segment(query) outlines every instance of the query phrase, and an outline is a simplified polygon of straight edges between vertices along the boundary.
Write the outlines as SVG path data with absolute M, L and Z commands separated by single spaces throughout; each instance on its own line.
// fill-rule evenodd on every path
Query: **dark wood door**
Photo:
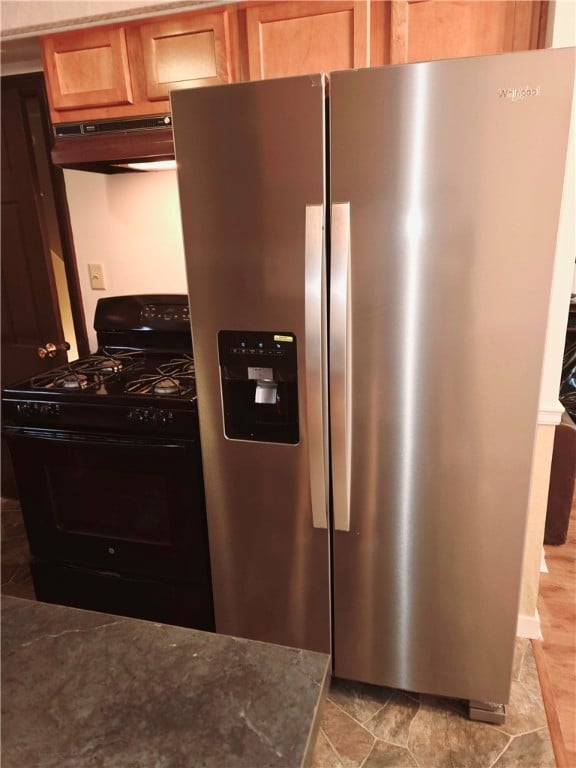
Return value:
M 3 78 L 1 100 L 1 298 L 2 307 L 1 383 L 3 387 L 66 362 L 66 351 L 58 351 L 54 357 L 39 358 L 37 350 L 49 342 L 63 346 L 64 340 L 52 260 L 63 257 L 62 240 L 67 241 L 67 236 L 60 238 L 60 222 L 56 213 L 57 205 L 47 206 L 48 197 L 54 204 L 55 188 L 52 181 L 45 120 L 47 113 L 41 75 L 23 77 Z M 11 493 L 6 454 L 2 451 L 2 493 Z M 81 316 L 75 319 L 80 327 L 84 320 Z
M 64 343 L 49 248 L 45 238 L 34 187 L 34 179 L 38 177 L 34 164 L 27 122 L 23 113 L 27 106 L 17 90 L 8 88 L 2 90 L 2 114 L 1 155 L 2 169 L 1 187 L 2 319 L 2 386 L 44 371 L 66 360 L 66 352 L 58 352 L 55 358 L 40 358 L 36 350 L 47 342 Z

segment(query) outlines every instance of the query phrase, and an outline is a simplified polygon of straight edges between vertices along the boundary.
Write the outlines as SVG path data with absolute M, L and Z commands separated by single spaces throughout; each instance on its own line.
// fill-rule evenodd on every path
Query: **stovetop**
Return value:
M 97 353 L 43 373 L 31 379 L 9 387 L 5 391 L 25 393 L 35 396 L 44 393 L 61 399 L 72 398 L 85 398 L 91 396 L 121 399 L 126 397 L 173 398 L 189 401 L 196 397 L 194 362 L 191 352 L 175 356 L 168 354 L 150 354 L 141 350 L 103 349 Z
M 112 431 L 157 431 L 173 434 L 197 429 L 196 393 L 193 358 L 189 353 L 174 357 L 166 355 L 148 355 L 139 350 L 114 350 L 113 354 L 101 350 L 98 354 L 75 361 L 4 389 L 3 394 L 3 424 L 52 428 L 89 428 Z
M 116 297 L 99 301 L 95 322 L 99 343 L 98 352 L 5 388 L 2 393 L 4 424 L 42 428 L 90 428 L 98 430 L 130 432 L 143 431 L 182 434 L 197 430 L 196 387 L 187 302 L 186 296 L 156 296 Z M 117 346 L 117 340 L 130 342 L 132 346 Z

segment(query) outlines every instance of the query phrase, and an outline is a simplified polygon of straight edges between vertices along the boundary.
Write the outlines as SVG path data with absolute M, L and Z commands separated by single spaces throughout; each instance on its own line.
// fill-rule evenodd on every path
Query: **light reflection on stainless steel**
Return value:
M 425 253 L 428 230 L 425 209 L 426 204 L 424 183 L 426 170 L 427 132 L 429 122 L 430 68 L 420 67 L 415 70 L 413 87 L 409 91 L 410 104 L 407 108 L 412 116 L 407 140 L 412 149 L 406 168 L 407 182 L 405 228 L 404 232 L 405 276 L 402 293 L 399 299 L 399 320 L 396 330 L 404 339 L 404 350 L 400 370 L 400 385 L 398 402 L 401 425 L 398 449 L 402 457 L 399 476 L 396 551 L 398 562 L 398 604 L 403 607 L 398 616 L 398 674 L 400 679 L 410 679 L 411 667 L 410 640 L 415 629 L 412 620 L 411 602 L 415 593 L 414 574 L 411 564 L 411 551 L 412 531 L 418 523 L 417 516 L 418 505 L 415 473 L 422 462 L 421 445 L 418 436 L 418 426 L 424 416 L 421 412 L 423 403 L 419 395 L 419 382 L 418 367 L 424 341 L 422 330 L 422 312 L 425 283 Z

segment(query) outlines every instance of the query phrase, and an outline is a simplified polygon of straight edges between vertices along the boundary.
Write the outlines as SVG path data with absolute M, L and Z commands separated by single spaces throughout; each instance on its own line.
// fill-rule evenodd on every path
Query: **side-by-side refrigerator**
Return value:
M 508 701 L 540 378 L 570 113 L 575 51 L 563 49 L 394 66 L 176 91 L 172 103 L 180 201 L 191 309 L 217 632 L 333 653 L 335 676 L 410 690 L 491 702 Z

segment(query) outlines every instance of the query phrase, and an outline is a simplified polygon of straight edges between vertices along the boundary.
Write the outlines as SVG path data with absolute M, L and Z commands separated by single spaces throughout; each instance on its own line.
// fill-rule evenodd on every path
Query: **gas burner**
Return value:
M 126 384 L 124 392 L 127 394 L 165 396 L 174 396 L 184 398 L 195 398 L 196 393 L 195 388 L 195 380 L 193 376 L 181 376 L 177 377 L 167 375 L 161 370 L 164 366 L 160 366 L 155 373 L 148 373 L 131 380 Z
M 94 364 L 94 368 L 104 374 L 112 374 L 120 372 L 124 368 L 124 364 L 121 359 L 113 357 L 104 357 L 101 359 L 97 359 Z
M 39 389 L 56 390 L 77 391 L 95 387 L 99 385 L 100 381 L 99 377 L 95 377 L 91 370 L 87 370 L 86 367 L 79 365 L 79 360 L 62 367 L 51 370 L 37 376 L 32 379 L 32 387 Z
M 126 393 L 145 395 L 188 397 L 196 397 L 194 369 L 194 360 L 191 355 L 185 354 L 180 357 L 158 365 L 155 372 L 145 374 L 129 381 L 125 388 Z
M 144 356 L 142 351 L 138 350 L 133 350 L 111 349 L 101 348 L 96 354 L 91 356 L 84 361 L 79 361 L 85 367 L 81 369 L 89 368 L 90 372 L 99 373 L 105 375 L 118 373 L 121 371 L 132 368 L 142 361 Z
M 71 390 L 85 389 L 88 385 L 88 377 L 81 373 L 70 372 L 64 376 L 55 379 L 53 383 L 54 388 L 73 389 Z
M 178 394 L 180 387 L 180 383 L 178 379 L 167 377 L 155 382 L 153 386 L 153 393 L 159 395 L 173 395 Z

